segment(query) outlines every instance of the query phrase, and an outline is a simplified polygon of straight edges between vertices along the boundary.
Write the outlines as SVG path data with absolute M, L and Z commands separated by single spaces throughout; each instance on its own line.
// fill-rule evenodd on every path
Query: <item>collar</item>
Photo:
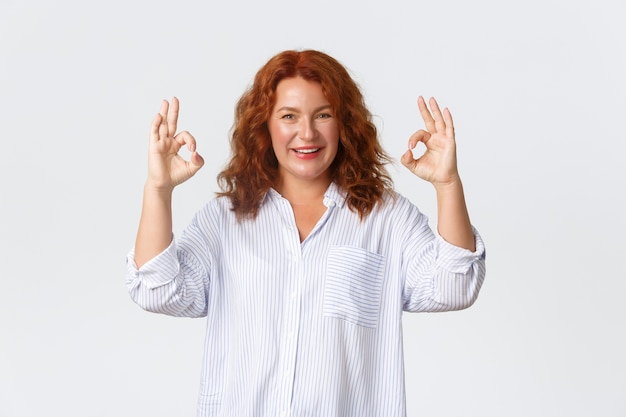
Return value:
M 336 183 L 332 182 L 324 194 L 324 198 L 323 202 L 326 207 L 336 206 L 340 208 L 344 207 L 346 200 L 346 194 Z M 278 198 L 283 198 L 274 188 L 270 187 L 263 200 L 262 204 L 269 200 L 272 200 Z
M 324 206 L 331 207 L 335 205 L 340 208 L 344 207 L 346 200 L 346 194 L 344 190 L 340 189 L 335 182 L 332 181 L 324 195 Z

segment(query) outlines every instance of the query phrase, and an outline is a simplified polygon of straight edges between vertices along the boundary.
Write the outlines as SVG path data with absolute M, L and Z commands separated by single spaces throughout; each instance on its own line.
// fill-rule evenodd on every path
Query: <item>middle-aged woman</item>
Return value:
M 440 109 L 435 99 L 418 98 L 418 107 L 427 128 L 411 135 L 401 163 L 435 187 L 437 199 L 437 233 L 430 229 L 427 218 L 410 201 L 394 191 L 385 165 L 388 161 L 358 86 L 339 62 L 321 51 L 284 51 L 271 58 L 257 73 L 253 83 L 238 102 L 231 139 L 232 157 L 218 178 L 222 191 L 202 208 L 179 238 L 173 239 L 171 201 L 174 188 L 194 175 L 205 162 L 196 150 L 196 140 L 186 130 L 177 134 L 178 100 L 164 101 L 151 127 L 149 147 L 149 173 L 144 189 L 143 206 L 136 243 L 128 258 L 128 286 L 132 299 L 146 310 L 177 316 L 207 317 L 207 331 L 197 416 L 405 416 L 405 396 L 401 313 L 459 310 L 470 306 L 476 299 L 485 275 L 484 244 L 470 222 L 456 160 L 455 134 L 450 111 Z M 415 159 L 411 151 L 419 141 L 425 144 L 425 154 Z M 193 153 L 187 162 L 177 154 L 184 145 Z

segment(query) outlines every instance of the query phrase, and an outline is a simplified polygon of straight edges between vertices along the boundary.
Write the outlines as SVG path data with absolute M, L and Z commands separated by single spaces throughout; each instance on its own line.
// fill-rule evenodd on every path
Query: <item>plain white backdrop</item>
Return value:
M 459 162 L 472 220 L 487 244 L 487 279 L 476 305 L 458 313 L 404 315 L 408 407 L 410 416 L 448 417 L 453 416 L 626 416 L 626 205 L 625 132 L 626 98 L 626 6 L 621 0 L 435 1 L 366 0 L 301 2 L 244 0 L 227 2 L 110 0 L 106 2 L 0 0 L 0 129 L 2 141 L 0 165 L 0 417 L 61 416 L 195 416 L 205 325 L 203 319 L 176 319 L 144 312 L 132 303 L 126 292 L 124 258 L 134 241 L 145 175 L 148 129 L 162 99 L 176 95 L 181 100 L 180 128 L 193 132 L 207 166 L 175 192 L 175 232 L 186 226 L 194 212 L 217 191 L 215 178 L 229 155 L 228 137 L 234 105 L 260 66 L 272 55 L 285 49 L 315 48 L 331 54 L 347 66 L 364 91 L 388 152 L 399 159 L 412 132 L 423 127 L 416 106 L 417 95 L 432 96 L 451 109 L 456 125 Z M 397 188 L 437 222 L 433 189 L 398 164 L 390 167 Z

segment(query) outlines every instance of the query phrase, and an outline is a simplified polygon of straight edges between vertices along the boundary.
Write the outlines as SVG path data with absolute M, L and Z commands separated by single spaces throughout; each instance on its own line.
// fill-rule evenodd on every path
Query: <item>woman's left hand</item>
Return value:
M 429 110 L 423 97 L 419 96 L 418 101 L 418 106 L 427 130 L 419 130 L 409 138 L 408 149 L 402 157 L 401 162 L 417 176 L 431 183 L 436 187 L 449 185 L 458 181 L 459 177 L 457 168 L 455 136 L 453 122 L 450 111 L 445 107 L 442 113 L 435 99 L 431 97 L 429 101 L 431 111 Z M 414 158 L 413 151 L 418 142 L 422 142 L 426 148 L 425 152 L 418 158 Z

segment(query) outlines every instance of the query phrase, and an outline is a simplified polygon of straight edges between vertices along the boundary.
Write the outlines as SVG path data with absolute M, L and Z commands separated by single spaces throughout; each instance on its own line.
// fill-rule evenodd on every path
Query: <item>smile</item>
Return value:
M 295 149 L 293 150 L 297 153 L 304 154 L 309 154 L 317 152 L 321 149 L 319 148 L 310 148 L 308 149 Z

